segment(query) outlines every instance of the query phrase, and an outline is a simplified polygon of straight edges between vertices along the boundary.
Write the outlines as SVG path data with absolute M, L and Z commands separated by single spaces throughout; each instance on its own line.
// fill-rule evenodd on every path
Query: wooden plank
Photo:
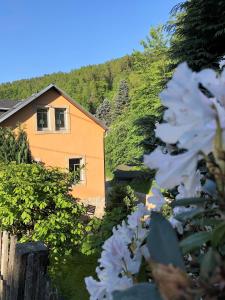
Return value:
M 3 278 L 3 287 L 2 296 L 2 300 L 7 300 L 6 297 L 6 288 L 8 273 L 8 262 L 9 240 L 9 236 L 8 232 L 4 231 L 3 230 L 2 244 L 2 248 L 1 265 L 1 274 Z
M 17 237 L 13 235 L 11 235 L 10 238 L 10 246 L 9 255 L 8 272 L 8 281 L 9 291 L 8 300 L 16 300 L 13 297 L 13 283 L 14 271 L 15 257 L 16 245 L 17 241 Z
M 8 272 L 8 262 L 9 240 L 9 234 L 5 231 L 3 232 L 2 243 L 2 248 L 1 265 L 1 273 L 3 277 L 3 280 L 7 280 Z
M 24 297 L 24 300 L 33 300 L 33 294 L 35 290 L 35 286 L 33 286 L 33 276 L 35 271 L 34 264 L 34 253 L 29 253 L 27 257 L 27 263 L 25 279 Z
M 0 229 L 0 271 L 1 269 L 1 263 L 2 249 L 2 232 Z
M 19 291 L 20 275 L 21 271 L 20 273 L 22 263 L 21 256 L 18 255 L 17 250 L 17 244 L 16 246 L 16 250 L 14 263 L 13 268 L 13 276 L 11 290 L 11 299 L 14 300 L 18 300 Z
M 3 283 L 2 278 L 3 280 L 1 273 L 1 262 L 2 248 L 2 232 L 0 229 L 0 300 L 2 300 L 3 292 Z

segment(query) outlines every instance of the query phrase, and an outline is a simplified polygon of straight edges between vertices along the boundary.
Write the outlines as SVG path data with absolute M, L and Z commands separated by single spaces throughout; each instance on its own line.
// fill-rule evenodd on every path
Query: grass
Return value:
M 65 300 L 89 300 L 89 295 L 86 289 L 84 281 L 84 277 L 95 275 L 95 270 L 97 265 L 97 261 L 98 257 L 94 255 L 87 256 L 80 253 L 75 253 L 72 258 L 69 259 L 66 264 L 62 265 L 59 272 L 57 272 L 55 281 L 57 286 L 60 290 Z
M 144 179 L 140 180 L 137 179 L 133 180 L 130 184 L 130 186 L 137 192 L 143 193 L 145 194 L 149 194 L 150 191 L 152 186 L 152 180 L 148 179 Z

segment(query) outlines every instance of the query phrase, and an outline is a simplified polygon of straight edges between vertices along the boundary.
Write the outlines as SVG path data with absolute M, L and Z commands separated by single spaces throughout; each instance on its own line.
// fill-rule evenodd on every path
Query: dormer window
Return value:
M 37 127 L 38 131 L 41 131 L 48 130 L 49 126 L 48 125 L 48 108 L 38 108 L 37 111 Z
M 55 108 L 55 130 L 57 131 L 61 130 L 65 130 L 66 128 L 66 108 Z

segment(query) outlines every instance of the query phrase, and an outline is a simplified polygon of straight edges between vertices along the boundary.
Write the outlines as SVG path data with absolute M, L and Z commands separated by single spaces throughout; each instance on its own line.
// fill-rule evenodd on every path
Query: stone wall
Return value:
M 82 203 L 86 206 L 88 205 L 92 205 L 96 207 L 94 216 L 99 217 L 97 218 L 102 218 L 104 214 L 105 208 L 105 198 L 95 197 L 97 198 L 89 198 L 81 200 L 79 201 Z

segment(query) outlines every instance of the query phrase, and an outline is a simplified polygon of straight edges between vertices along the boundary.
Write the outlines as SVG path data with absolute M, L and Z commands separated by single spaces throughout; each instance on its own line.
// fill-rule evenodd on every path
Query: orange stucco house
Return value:
M 0 100 L 0 126 L 6 126 L 14 128 L 20 123 L 27 133 L 33 159 L 42 162 L 47 166 L 54 166 L 69 170 L 75 170 L 81 167 L 80 174 L 80 182 L 74 186 L 72 193 L 84 203 L 96 206 L 96 215 L 100 216 L 103 214 L 105 205 L 105 182 L 104 159 L 104 137 L 107 127 L 55 85 L 52 84 L 25 100 L 21 101 L 5 100 Z

